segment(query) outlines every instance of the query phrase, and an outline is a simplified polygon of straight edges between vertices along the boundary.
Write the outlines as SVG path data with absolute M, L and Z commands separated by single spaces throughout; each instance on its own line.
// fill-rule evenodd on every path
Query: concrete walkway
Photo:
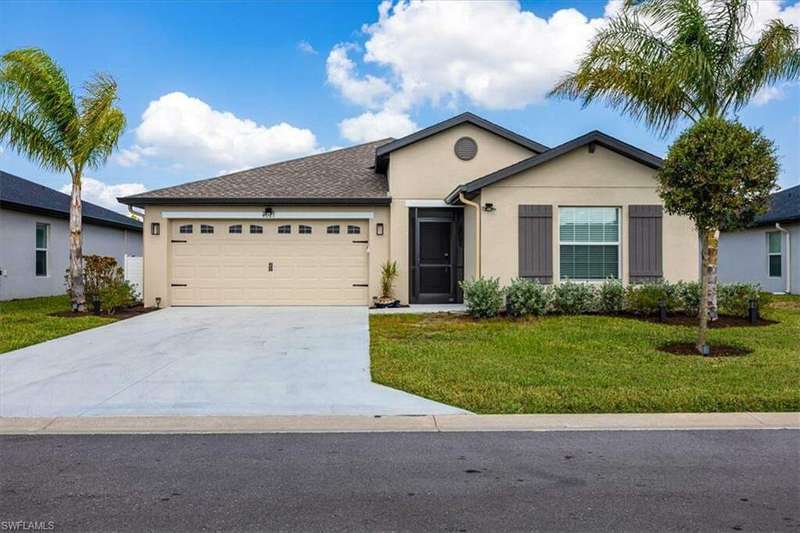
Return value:
M 663 414 L 591 414 L 481 415 L 376 416 L 270 416 L 218 417 L 214 416 L 194 417 L 106 417 L 0 418 L 0 434 L 90 434 L 229 433 L 320 433 L 409 432 L 543 431 L 738 430 L 783 429 L 800 429 L 800 413 L 667 413 Z
M 366 415 L 453 414 L 465 411 L 374 383 L 370 379 L 368 312 L 365 307 L 191 307 L 170 308 L 0 355 L 0 417 L 4 417 L 246 415 Z

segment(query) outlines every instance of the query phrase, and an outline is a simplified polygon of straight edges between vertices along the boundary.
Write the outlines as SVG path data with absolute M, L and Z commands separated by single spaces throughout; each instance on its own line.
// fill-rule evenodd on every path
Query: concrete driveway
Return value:
M 380 385 L 370 381 L 368 314 L 366 307 L 192 307 L 170 308 L 8 353 L 0 356 L 0 416 L 227 415 L 271 415 L 337 414 L 353 415 L 462 413 L 458 409 Z

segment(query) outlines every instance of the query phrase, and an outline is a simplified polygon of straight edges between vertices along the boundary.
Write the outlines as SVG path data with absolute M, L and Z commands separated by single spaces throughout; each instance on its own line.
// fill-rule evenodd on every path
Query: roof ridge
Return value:
M 373 144 L 391 142 L 394 138 L 389 137 L 381 139 L 359 144 L 316 153 L 287 160 L 278 161 L 264 165 L 249 168 L 213 177 L 185 182 L 140 193 L 123 197 L 128 198 L 147 197 L 148 195 L 177 187 L 212 182 L 224 178 L 228 178 L 242 173 L 265 169 L 276 166 L 300 161 L 317 157 L 355 149 L 367 146 Z

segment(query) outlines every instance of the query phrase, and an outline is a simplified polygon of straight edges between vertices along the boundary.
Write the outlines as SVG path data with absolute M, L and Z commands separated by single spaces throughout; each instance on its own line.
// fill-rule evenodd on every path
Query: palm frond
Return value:
M 35 107 L 42 118 L 51 123 L 53 132 L 57 132 L 65 146 L 73 146 L 79 134 L 78 114 L 74 96 L 71 91 L 65 73 L 46 53 L 39 49 L 26 48 L 8 52 L 0 58 L 0 107 L 5 108 L 12 106 L 21 107 L 30 110 Z
M 84 93 L 81 99 L 81 129 L 80 148 L 76 156 L 91 167 L 95 168 L 103 164 L 116 146 L 126 124 L 126 120 L 122 111 L 114 106 L 118 98 L 116 82 L 110 76 L 99 74 L 84 85 Z
M 0 109 L 0 141 L 6 142 L 11 149 L 41 166 L 48 171 L 62 172 L 71 168 L 71 163 L 67 158 L 57 132 L 48 129 L 48 125 L 40 116 L 33 112 L 18 113 L 15 109 Z
M 779 20 L 772 20 L 767 25 L 756 42 L 747 47 L 746 51 L 728 87 L 726 98 L 726 104 L 732 104 L 735 110 L 742 108 L 760 88 L 784 79 L 793 80 L 800 76 L 800 50 L 798 46 L 798 29 Z

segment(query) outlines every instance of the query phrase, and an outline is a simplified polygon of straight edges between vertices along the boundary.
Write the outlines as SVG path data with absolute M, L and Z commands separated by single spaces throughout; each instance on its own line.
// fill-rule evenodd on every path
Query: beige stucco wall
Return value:
M 145 208 L 144 255 L 144 304 L 150 306 L 155 305 L 155 297 L 162 297 L 161 306 L 170 306 L 169 252 L 171 229 L 170 224 L 179 224 L 181 219 L 166 219 L 162 217 L 162 212 L 231 212 L 231 220 L 236 220 L 236 213 L 249 212 L 262 213 L 265 206 L 200 206 L 181 205 L 177 206 L 149 206 Z M 317 206 L 271 206 L 278 213 L 292 212 L 315 213 L 323 212 L 360 213 L 368 212 L 374 214 L 369 223 L 369 246 L 368 251 L 369 273 L 369 299 L 379 296 L 380 284 L 380 265 L 389 258 L 389 208 L 372 206 L 345 206 L 339 207 Z M 156 236 L 151 235 L 151 225 L 154 221 L 161 224 L 160 235 Z M 379 222 L 384 224 L 385 232 L 383 236 L 376 236 L 376 226 Z M 371 302 L 365 301 L 365 305 Z
M 391 199 L 391 225 L 390 254 L 392 259 L 397 261 L 400 275 L 397 284 L 397 296 L 403 304 L 408 302 L 409 277 L 409 216 L 407 200 L 442 200 L 458 186 L 531 156 L 533 152 L 501 137 L 471 124 L 462 124 L 390 153 L 388 176 Z M 477 155 L 470 161 L 460 160 L 454 153 L 455 141 L 465 136 L 473 138 L 478 146 Z M 470 231 L 474 233 L 474 211 L 469 208 L 465 214 L 465 242 Z M 465 248 L 465 274 L 473 270 L 475 248 Z M 473 221 L 466 221 L 471 216 Z
M 489 213 L 481 211 L 482 239 L 482 275 L 499 277 L 504 285 L 518 275 L 518 205 L 523 204 L 549 204 L 553 206 L 553 271 L 555 281 L 559 279 L 558 206 L 604 206 L 621 208 L 621 245 L 620 254 L 622 281 L 628 283 L 628 206 L 639 204 L 662 204 L 657 192 L 656 171 L 598 145 L 593 155 L 584 147 L 483 189 L 481 203 L 493 203 L 497 211 Z M 684 217 L 669 216 L 665 212 L 663 220 L 663 267 L 665 280 L 697 280 L 699 272 L 699 249 L 696 231 L 690 220 Z

